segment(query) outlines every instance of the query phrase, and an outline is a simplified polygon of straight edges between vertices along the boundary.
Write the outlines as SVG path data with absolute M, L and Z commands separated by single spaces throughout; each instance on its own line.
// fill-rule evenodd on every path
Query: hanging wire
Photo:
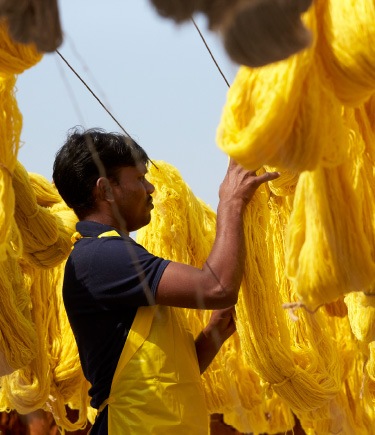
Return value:
M 99 98 L 92 90 L 88 85 L 81 77 L 71 65 L 65 58 L 58 50 L 55 50 L 56 52 L 65 63 L 84 85 L 99 103 L 103 108 L 110 116 L 126 135 L 130 138 L 132 137 L 130 135 L 121 124 L 107 108 Z
M 230 85 L 229 83 L 217 62 L 208 45 L 202 33 L 196 23 L 193 17 L 191 17 L 191 21 L 192 21 L 202 40 L 206 47 L 211 57 L 220 73 L 228 87 L 229 89 Z

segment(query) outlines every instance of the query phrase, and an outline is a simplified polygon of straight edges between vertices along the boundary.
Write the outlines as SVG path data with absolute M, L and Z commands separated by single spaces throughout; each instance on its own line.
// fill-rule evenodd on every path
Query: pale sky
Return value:
M 148 0 L 64 0 L 59 3 L 61 21 L 64 33 L 64 44 L 58 49 L 67 59 L 113 114 L 131 136 L 142 145 L 153 160 L 164 160 L 175 166 L 196 195 L 216 210 L 219 185 L 224 176 L 227 164 L 227 156 L 217 147 L 215 138 L 228 88 L 191 21 L 177 26 L 173 21 L 159 17 Z M 121 130 L 79 80 L 67 67 L 57 54 L 46 54 L 40 63 L 19 76 L 16 97 L 24 120 L 22 136 L 23 145 L 18 158 L 29 172 L 36 172 L 51 180 L 54 156 L 58 148 L 63 144 L 67 131 L 75 125 L 83 125 L 87 128 L 100 127 L 110 131 Z M 205 37 L 210 48 L 229 82 L 233 81 L 238 67 L 230 61 L 224 50 L 219 36 L 209 31 L 202 16 L 195 19 Z

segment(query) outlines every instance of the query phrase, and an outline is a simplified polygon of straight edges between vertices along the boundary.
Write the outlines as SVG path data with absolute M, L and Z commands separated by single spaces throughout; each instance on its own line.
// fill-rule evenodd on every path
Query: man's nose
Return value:
M 147 182 L 147 192 L 148 194 L 152 194 L 155 190 L 155 188 L 153 184 L 148 181 Z

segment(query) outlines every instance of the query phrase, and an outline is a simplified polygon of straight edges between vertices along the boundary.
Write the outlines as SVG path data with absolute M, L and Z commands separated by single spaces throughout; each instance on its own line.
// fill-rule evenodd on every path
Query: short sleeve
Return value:
M 81 255 L 89 255 L 86 271 L 83 281 L 94 300 L 105 308 L 110 309 L 116 308 L 120 309 L 125 306 L 145 306 L 155 304 L 155 295 L 159 281 L 169 261 L 153 255 L 143 247 L 132 240 L 118 237 L 106 237 L 99 239 L 89 239 L 83 242 L 86 246 L 80 247 Z

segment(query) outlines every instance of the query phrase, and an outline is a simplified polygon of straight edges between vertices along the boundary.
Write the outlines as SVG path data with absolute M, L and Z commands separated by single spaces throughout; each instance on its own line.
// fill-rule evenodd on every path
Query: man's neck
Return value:
M 102 213 L 98 214 L 99 213 L 91 213 L 87 215 L 80 221 L 89 221 L 99 223 L 101 224 L 110 226 L 118 230 L 124 234 L 130 235 L 129 234 L 124 224 L 123 226 L 119 224 L 117 220 L 116 220 L 111 216 Z

